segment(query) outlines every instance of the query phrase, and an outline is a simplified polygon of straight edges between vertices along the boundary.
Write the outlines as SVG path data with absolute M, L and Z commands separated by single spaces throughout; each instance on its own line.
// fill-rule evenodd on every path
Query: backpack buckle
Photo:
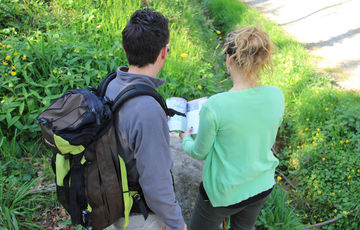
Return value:
M 90 220 L 89 215 L 90 213 L 88 209 L 84 210 L 82 212 L 82 220 L 83 226 L 87 228 L 88 230 L 92 230 L 92 227 L 90 225 Z

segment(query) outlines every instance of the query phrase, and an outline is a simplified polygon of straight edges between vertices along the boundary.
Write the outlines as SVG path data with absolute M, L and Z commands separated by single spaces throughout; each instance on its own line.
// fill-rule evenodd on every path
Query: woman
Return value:
M 192 217 L 190 229 L 195 230 L 202 229 L 206 230 L 217 229 L 224 217 L 230 216 L 230 223 L 231 229 L 254 229 L 256 220 L 260 211 L 270 194 L 275 183 L 274 175 L 278 160 L 274 156 L 271 149 L 275 141 L 278 129 L 281 123 L 284 110 L 284 97 L 279 88 L 272 86 L 262 86 L 259 81 L 258 72 L 272 67 L 271 55 L 275 47 L 266 33 L 256 28 L 250 27 L 244 27 L 228 34 L 225 44 L 226 63 L 227 69 L 234 86 L 227 92 L 221 93 L 210 97 L 201 109 L 198 135 L 194 141 L 190 135 L 190 129 L 179 135 L 183 140 L 183 147 L 185 152 L 194 158 L 205 160 L 200 187 Z

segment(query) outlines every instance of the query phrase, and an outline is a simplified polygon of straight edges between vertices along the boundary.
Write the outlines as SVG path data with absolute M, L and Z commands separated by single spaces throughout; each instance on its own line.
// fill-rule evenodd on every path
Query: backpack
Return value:
M 161 106 L 168 116 L 184 115 L 172 109 L 168 109 L 162 97 L 155 89 L 143 84 L 130 85 L 120 92 L 112 102 L 105 95 L 106 89 L 110 81 L 117 77 L 115 72 L 107 75 L 97 88 L 69 90 L 54 102 L 38 116 L 38 119 L 45 144 L 53 150 L 52 167 L 55 174 L 57 196 L 59 201 L 71 216 L 72 224 L 80 224 L 89 229 L 102 229 L 112 224 L 121 217 L 125 217 L 124 230 L 128 224 L 130 211 L 134 202 L 141 211 L 146 219 L 148 215 L 144 201 L 138 188 L 128 188 L 126 166 L 123 159 L 115 129 L 113 113 L 119 109 L 125 101 L 137 96 L 144 95 L 152 96 Z

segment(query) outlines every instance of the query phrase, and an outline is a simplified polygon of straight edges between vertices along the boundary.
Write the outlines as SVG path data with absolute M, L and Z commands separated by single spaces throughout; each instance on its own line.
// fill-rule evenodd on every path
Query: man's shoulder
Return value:
M 134 116 L 138 116 L 142 117 L 147 116 L 149 117 L 154 116 L 158 116 L 162 114 L 166 115 L 165 114 L 165 112 L 161 106 L 156 100 L 156 99 L 151 96 L 147 95 L 140 95 L 142 96 L 137 96 L 125 102 L 122 108 L 122 110 L 132 111 L 131 112 Z

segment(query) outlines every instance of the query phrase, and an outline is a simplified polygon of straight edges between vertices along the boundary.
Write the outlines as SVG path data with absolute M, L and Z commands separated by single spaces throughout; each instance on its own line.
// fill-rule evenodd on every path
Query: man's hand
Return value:
M 184 230 L 187 230 L 187 225 L 185 223 L 184 228 Z
M 179 136 L 182 141 L 184 137 L 187 136 L 191 136 L 191 134 L 190 134 L 193 129 L 192 127 L 188 129 L 184 132 L 180 132 L 179 135 Z

